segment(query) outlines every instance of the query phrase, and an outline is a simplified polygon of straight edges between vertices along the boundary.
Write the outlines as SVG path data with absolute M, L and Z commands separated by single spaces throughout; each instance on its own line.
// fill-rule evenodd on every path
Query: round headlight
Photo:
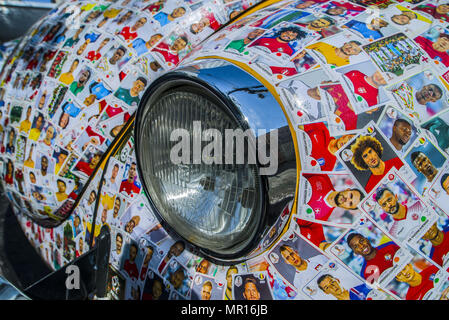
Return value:
M 140 163 L 148 193 L 163 219 L 169 224 L 182 236 L 196 245 L 212 251 L 227 254 L 237 253 L 246 247 L 256 232 L 261 218 L 262 201 L 261 182 L 257 166 L 249 164 L 196 164 L 195 158 L 201 157 L 209 141 L 201 141 L 205 132 L 211 129 L 223 132 L 227 129 L 244 129 L 224 105 L 212 97 L 205 90 L 200 91 L 195 87 L 187 85 L 175 88 L 164 92 L 154 100 L 149 99 L 140 130 L 141 150 Z M 172 134 L 177 132 L 183 137 L 177 136 L 188 141 L 172 141 Z M 172 156 L 183 156 L 188 152 L 185 163 L 180 163 Z M 178 153 L 176 146 L 184 142 L 188 147 Z M 191 150 L 196 143 L 200 143 L 198 150 Z
M 144 95 L 136 117 L 135 132 L 136 151 L 139 173 L 147 196 L 155 212 L 167 226 L 210 257 L 224 261 L 236 261 L 253 254 L 263 237 L 280 214 L 287 202 L 293 199 L 296 182 L 295 157 L 290 133 L 283 113 L 273 96 L 255 79 L 242 70 L 234 66 L 209 63 L 187 67 L 166 74 L 153 82 Z M 264 175 L 256 146 L 262 141 L 268 141 L 272 128 L 284 132 L 281 144 L 278 151 L 276 142 L 276 160 L 280 159 L 282 169 L 270 176 Z M 261 128 L 269 129 L 267 134 L 258 134 Z

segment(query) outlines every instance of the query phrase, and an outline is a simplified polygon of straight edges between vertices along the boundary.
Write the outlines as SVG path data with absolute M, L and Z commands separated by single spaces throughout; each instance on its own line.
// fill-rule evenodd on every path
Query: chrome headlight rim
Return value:
M 137 169 L 145 193 L 153 212 L 157 217 L 164 229 L 169 232 L 175 237 L 179 238 L 192 245 L 197 249 L 192 250 L 205 257 L 210 261 L 215 262 L 232 264 L 242 262 L 248 259 L 250 254 L 257 246 L 262 238 L 262 233 L 267 222 L 266 207 L 267 206 L 266 199 L 267 194 L 266 189 L 266 180 L 264 176 L 259 175 L 261 200 L 260 207 L 261 216 L 253 233 L 252 239 L 244 248 L 233 254 L 224 254 L 199 246 L 180 234 L 162 215 L 150 194 L 148 185 L 144 177 L 142 162 L 141 134 L 146 113 L 149 109 L 148 105 L 156 101 L 165 94 L 181 89 L 188 90 L 206 97 L 215 103 L 222 106 L 231 117 L 245 130 L 250 128 L 243 115 L 241 114 L 232 101 L 218 90 L 205 81 L 193 76 L 190 76 L 183 72 L 173 71 L 160 77 L 153 82 L 144 94 L 139 105 L 136 115 L 134 130 L 134 135 Z
M 297 196 L 297 186 L 299 154 L 296 149 L 294 129 L 290 123 L 288 117 L 279 100 L 275 91 L 266 86 L 260 76 L 250 68 L 246 69 L 233 61 L 217 57 L 202 58 L 168 73 L 155 80 L 145 93 L 137 110 L 134 134 L 137 164 L 139 175 L 143 178 L 141 168 L 139 138 L 145 105 L 151 97 L 166 84 L 171 87 L 184 83 L 194 84 L 206 92 L 211 93 L 223 103 L 232 115 L 236 117 L 243 128 L 248 128 L 254 131 L 261 129 L 268 129 L 266 140 L 273 130 L 279 133 L 278 141 L 279 147 L 276 153 L 278 165 L 276 172 L 261 176 L 263 197 L 263 207 L 257 231 L 247 248 L 235 254 L 222 254 L 194 245 L 190 250 L 206 258 L 210 261 L 225 264 L 233 264 L 244 261 L 257 256 L 264 252 L 281 237 L 290 220 L 283 215 L 284 208 L 291 205 Z M 172 234 L 190 243 L 190 241 L 176 232 L 174 228 L 164 220 L 148 194 L 148 190 L 145 179 L 141 179 L 143 187 L 152 208 L 164 228 Z M 282 227 L 275 237 L 268 236 L 269 232 L 276 224 Z M 280 220 L 285 221 L 279 225 Z

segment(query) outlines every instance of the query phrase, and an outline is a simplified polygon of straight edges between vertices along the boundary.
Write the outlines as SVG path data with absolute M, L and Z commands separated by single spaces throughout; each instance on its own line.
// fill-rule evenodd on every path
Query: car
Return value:
M 29 30 L 6 60 L 0 74 L 0 160 L 3 186 L 21 229 L 53 273 L 24 290 L 24 296 L 41 299 L 232 300 L 298 300 L 447 299 L 449 263 L 448 204 L 449 190 L 448 142 L 449 122 L 448 31 L 449 5 L 432 1 L 346 0 L 236 0 L 123 0 L 115 1 L 72 1 L 59 4 Z

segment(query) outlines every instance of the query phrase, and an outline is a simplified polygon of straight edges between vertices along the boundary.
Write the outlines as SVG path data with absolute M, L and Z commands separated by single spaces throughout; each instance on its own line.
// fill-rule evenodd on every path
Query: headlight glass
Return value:
M 243 129 L 239 122 L 223 103 L 198 90 L 186 87 L 181 87 L 164 93 L 154 100 L 150 99 L 145 107 L 138 132 L 140 149 L 138 153 L 140 168 L 149 197 L 163 219 L 180 235 L 192 243 L 206 250 L 223 255 L 233 255 L 238 253 L 249 245 L 257 232 L 262 216 L 262 188 L 257 166 L 252 164 L 211 164 L 197 163 L 194 158 L 194 144 L 201 140 L 201 133 L 209 129 L 215 129 L 223 135 L 215 138 L 222 141 L 222 148 L 225 148 L 225 129 Z M 170 136 L 175 129 L 184 129 L 187 135 L 190 148 L 189 160 L 176 165 L 171 157 L 171 149 L 181 141 L 171 141 Z M 195 122 L 201 124 L 201 131 L 194 130 Z M 201 150 L 211 142 L 201 141 Z M 237 148 L 232 148 L 235 157 Z

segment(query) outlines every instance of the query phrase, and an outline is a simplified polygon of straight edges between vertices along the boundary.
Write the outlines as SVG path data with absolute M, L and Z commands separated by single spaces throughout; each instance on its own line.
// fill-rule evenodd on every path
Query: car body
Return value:
M 444 204 L 448 166 L 445 133 L 449 127 L 446 64 L 446 6 L 388 1 L 206 1 L 123 1 L 78 1 L 62 3 L 34 25 L 9 56 L 0 74 L 2 106 L 1 155 L 3 185 L 24 233 L 54 273 L 95 254 L 104 258 L 107 271 L 103 274 L 106 290 L 93 291 L 91 298 L 132 299 L 266 299 L 438 299 L 446 297 L 449 282 L 432 279 L 447 279 L 449 212 Z M 228 146 L 224 131 L 246 130 L 249 147 L 242 152 Z M 185 133 L 194 153 L 184 156 L 184 144 L 173 138 L 175 130 L 182 142 Z M 231 163 L 223 162 L 218 147 L 232 155 Z M 424 280 L 417 285 L 408 278 L 420 273 Z M 241 155 L 244 162 L 232 162 Z M 438 27 L 431 23 L 438 16 Z

